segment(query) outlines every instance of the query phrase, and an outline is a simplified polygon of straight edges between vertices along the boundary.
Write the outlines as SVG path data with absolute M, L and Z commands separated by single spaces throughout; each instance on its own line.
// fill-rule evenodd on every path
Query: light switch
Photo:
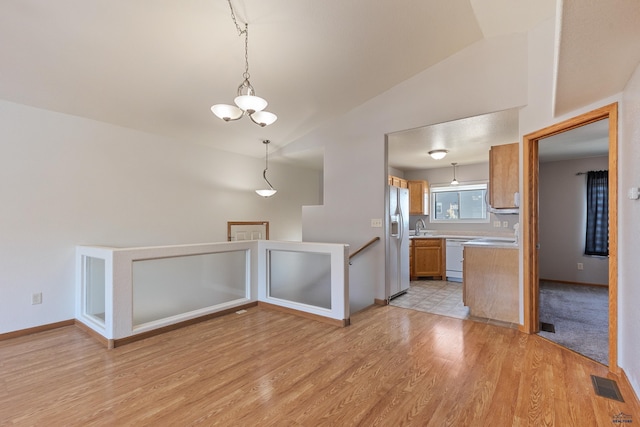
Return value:
M 633 187 L 629 189 L 628 194 L 628 198 L 634 200 L 636 200 L 640 198 L 640 189 L 637 187 Z

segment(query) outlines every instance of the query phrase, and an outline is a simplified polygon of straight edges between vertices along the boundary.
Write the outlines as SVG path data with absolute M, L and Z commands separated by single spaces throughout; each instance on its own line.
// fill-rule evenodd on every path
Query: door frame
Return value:
M 608 297 L 609 307 L 609 372 L 620 373 L 617 361 L 617 329 L 618 313 L 617 302 L 618 288 L 617 284 L 618 272 L 618 219 L 617 215 L 618 197 L 618 102 L 616 102 L 523 136 L 523 188 L 522 207 L 523 271 L 523 280 L 524 332 L 531 334 L 539 332 L 539 260 L 537 246 L 539 242 L 539 157 L 538 146 L 539 140 L 583 126 L 604 119 L 609 119 L 609 155 L 608 159 L 609 175 L 609 249 L 608 269 L 609 291 Z

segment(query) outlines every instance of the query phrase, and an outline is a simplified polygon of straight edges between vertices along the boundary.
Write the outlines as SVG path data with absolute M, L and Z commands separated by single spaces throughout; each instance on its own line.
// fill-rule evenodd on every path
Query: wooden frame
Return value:
M 231 241 L 232 236 L 231 232 L 233 226 L 242 226 L 263 225 L 265 228 L 265 240 L 269 240 L 269 221 L 228 221 L 227 224 L 227 241 Z
M 539 261 L 537 248 L 539 243 L 538 222 L 538 196 L 539 192 L 538 149 L 539 140 L 601 120 L 609 118 L 609 255 L 609 370 L 616 374 L 620 372 L 617 362 L 617 321 L 618 315 L 617 304 L 618 286 L 617 288 L 618 266 L 617 248 L 618 222 L 617 212 L 618 196 L 617 160 L 618 156 L 618 104 L 614 103 L 529 134 L 523 137 L 523 179 L 522 216 L 523 260 L 524 332 L 532 334 L 539 331 Z

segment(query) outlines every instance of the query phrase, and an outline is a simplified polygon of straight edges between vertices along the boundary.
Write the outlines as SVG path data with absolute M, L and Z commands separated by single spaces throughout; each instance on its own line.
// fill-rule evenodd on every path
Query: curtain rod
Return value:
M 583 175 L 585 175 L 589 172 L 578 172 L 574 175 L 578 176 Z M 608 170 L 604 170 L 602 171 L 607 171 L 608 173 Z M 599 171 L 595 171 L 593 172 L 597 172 Z

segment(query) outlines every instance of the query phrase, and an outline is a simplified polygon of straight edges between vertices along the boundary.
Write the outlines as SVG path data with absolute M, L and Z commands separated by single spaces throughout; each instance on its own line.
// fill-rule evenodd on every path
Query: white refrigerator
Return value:
M 409 287 L 409 196 L 408 189 L 392 186 L 388 186 L 389 198 L 389 232 L 388 240 L 389 244 L 387 276 L 386 278 L 389 291 L 389 297 L 390 299 L 406 292 Z

